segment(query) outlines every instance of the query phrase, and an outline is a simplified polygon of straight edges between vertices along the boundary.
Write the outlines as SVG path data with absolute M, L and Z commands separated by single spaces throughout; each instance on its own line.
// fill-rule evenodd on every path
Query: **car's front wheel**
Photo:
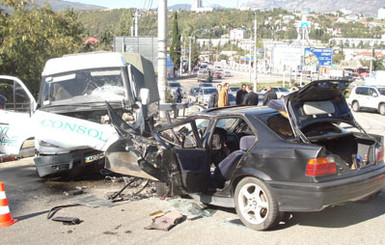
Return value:
M 385 115 L 385 104 L 384 103 L 380 105 L 379 108 L 379 112 L 381 115 Z
M 360 111 L 360 107 L 358 102 L 356 101 L 354 101 L 352 105 L 352 108 L 354 112 L 359 112 Z
M 236 211 L 242 222 L 244 224 L 249 228 L 256 230 L 266 230 L 278 224 L 281 218 L 281 215 L 279 211 L 277 202 L 266 184 L 262 181 L 256 178 L 250 177 L 246 177 L 240 181 L 236 187 L 234 196 L 235 202 Z

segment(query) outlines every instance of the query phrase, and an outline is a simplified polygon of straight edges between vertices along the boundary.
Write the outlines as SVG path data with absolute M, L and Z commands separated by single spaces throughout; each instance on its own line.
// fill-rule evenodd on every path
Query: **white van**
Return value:
M 43 70 L 38 101 L 34 102 L 29 113 L 32 122 L 31 129 L 34 133 L 29 136 L 35 138 L 35 145 L 37 154 L 34 160 L 39 176 L 59 175 L 78 171 L 83 172 L 85 168 L 100 169 L 104 167 L 104 151 L 120 138 L 115 128 L 110 124 L 107 109 L 107 102 L 119 113 L 130 128 L 142 135 L 149 134 L 152 129 L 154 116 L 157 114 L 159 106 L 159 96 L 155 74 L 152 63 L 138 54 L 132 53 L 121 53 L 104 52 L 70 55 L 48 60 Z M 19 130 L 25 128 L 25 121 L 17 118 Z M 0 117 L 0 123 L 3 123 L 4 117 Z M 28 91 L 24 85 L 23 90 Z

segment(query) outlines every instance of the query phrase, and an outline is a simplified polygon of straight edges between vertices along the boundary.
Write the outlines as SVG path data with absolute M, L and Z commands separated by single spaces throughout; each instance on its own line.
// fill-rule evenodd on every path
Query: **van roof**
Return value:
M 97 68 L 119 67 L 123 67 L 127 64 L 124 58 L 120 53 L 110 52 L 105 52 L 101 53 L 84 53 L 66 56 L 51 59 L 46 62 L 42 75 L 44 76 L 73 71 L 86 69 Z

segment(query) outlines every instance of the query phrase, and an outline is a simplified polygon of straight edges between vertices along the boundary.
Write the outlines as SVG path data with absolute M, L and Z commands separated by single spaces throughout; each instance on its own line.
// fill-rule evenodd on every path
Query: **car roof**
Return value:
M 385 88 L 385 85 L 359 85 L 356 87 L 363 87 L 374 88 L 372 87 L 377 88 Z
M 239 116 L 249 115 L 253 116 L 254 115 L 258 115 L 276 112 L 276 110 L 269 108 L 266 106 L 230 106 L 228 107 L 223 107 L 211 108 L 198 113 L 200 115 L 212 116 L 227 115 L 241 115 Z

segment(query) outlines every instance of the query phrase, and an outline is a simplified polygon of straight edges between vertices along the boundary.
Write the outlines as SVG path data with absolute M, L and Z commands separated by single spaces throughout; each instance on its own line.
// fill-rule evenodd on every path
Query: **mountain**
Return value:
M 75 2 L 71 2 L 59 0 L 35 0 L 34 3 L 37 7 L 42 6 L 47 3 L 51 5 L 52 9 L 55 11 L 60 11 L 68 9 L 68 8 L 76 10 L 96 10 L 107 9 L 107 8 L 100 6 L 96 5 L 84 4 Z
M 362 14 L 365 16 L 369 16 L 373 17 L 377 16 L 378 8 L 385 7 L 384 0 L 253 0 L 243 5 L 246 7 L 261 9 L 265 9 L 280 8 L 288 10 L 296 10 L 309 9 L 314 12 L 321 13 L 337 11 L 341 9 L 349 9 L 353 12 L 351 13 Z
M 189 11 L 191 9 L 191 5 L 187 4 L 175 4 L 177 5 L 168 6 L 168 9 L 171 10 L 185 10 Z

